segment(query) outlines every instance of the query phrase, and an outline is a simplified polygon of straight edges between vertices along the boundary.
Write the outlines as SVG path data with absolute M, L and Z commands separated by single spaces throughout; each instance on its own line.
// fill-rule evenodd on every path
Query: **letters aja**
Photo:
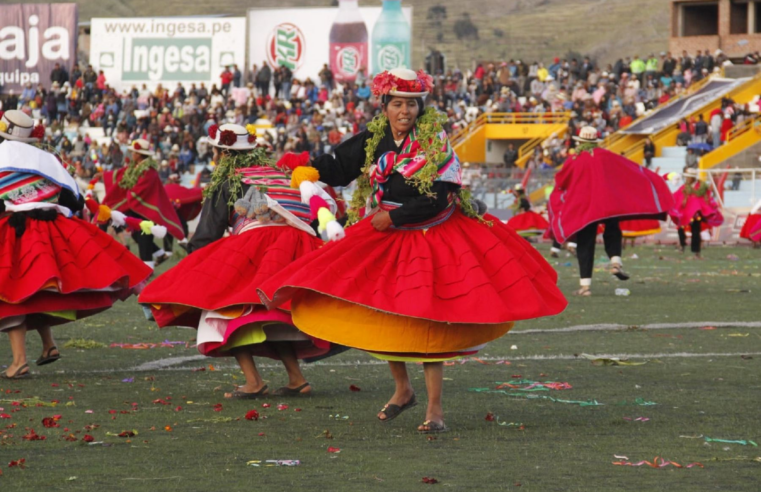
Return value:
M 38 15 L 31 15 L 28 20 L 28 34 L 19 26 L 7 26 L 0 28 L 0 60 L 10 60 L 14 59 L 25 60 L 25 66 L 29 68 L 37 66 L 40 55 L 46 60 L 69 60 L 70 33 L 63 27 L 55 26 L 45 29 L 40 38 L 39 19 Z

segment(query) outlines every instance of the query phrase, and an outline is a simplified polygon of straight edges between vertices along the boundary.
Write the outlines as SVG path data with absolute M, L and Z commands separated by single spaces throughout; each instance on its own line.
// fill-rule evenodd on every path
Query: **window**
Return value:
M 680 4 L 681 37 L 718 35 L 718 16 L 719 8 L 718 1 L 708 2 Z
M 745 1 L 740 1 L 734 0 L 731 2 L 730 13 L 730 34 L 744 34 L 748 33 L 749 2 Z

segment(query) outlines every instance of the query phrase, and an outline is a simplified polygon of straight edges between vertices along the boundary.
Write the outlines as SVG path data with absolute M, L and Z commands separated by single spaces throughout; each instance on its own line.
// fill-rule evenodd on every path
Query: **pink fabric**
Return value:
M 548 208 L 553 237 L 562 244 L 585 226 L 610 218 L 642 219 L 646 218 L 665 219 L 666 213 L 673 205 L 672 195 L 665 181 L 658 175 L 624 157 L 604 149 L 595 149 L 591 152 L 586 151 L 565 161 L 563 169 L 555 175 L 555 187 L 550 197 Z
M 684 185 L 674 193 L 674 205 L 668 213 L 674 223 L 678 226 L 683 227 L 689 226 L 692 219 L 700 212 L 707 227 L 717 227 L 723 224 L 724 220 L 718 205 L 714 199 L 710 190 L 702 198 L 691 194 L 685 202 L 684 197 Z M 696 182 L 695 187 L 700 186 Z

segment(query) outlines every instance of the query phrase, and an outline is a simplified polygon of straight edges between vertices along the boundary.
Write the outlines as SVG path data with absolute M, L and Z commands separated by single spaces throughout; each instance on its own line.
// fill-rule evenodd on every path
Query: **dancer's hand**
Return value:
M 388 211 L 380 211 L 375 214 L 374 213 L 371 223 L 376 230 L 381 232 L 386 230 L 393 225 L 390 215 Z

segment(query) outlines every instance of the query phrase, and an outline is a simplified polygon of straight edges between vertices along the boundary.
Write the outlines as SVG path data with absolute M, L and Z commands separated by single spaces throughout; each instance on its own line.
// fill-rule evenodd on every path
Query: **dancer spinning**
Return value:
M 687 244 L 686 231 L 689 227 L 691 235 L 691 251 L 696 259 L 701 259 L 701 231 L 722 225 L 724 220 L 718 205 L 714 199 L 709 185 L 700 179 L 697 170 L 689 169 L 684 173 L 685 183 L 674 194 L 674 206 L 669 212 L 671 219 L 678 228 L 680 249 L 683 253 Z
M 754 250 L 761 247 L 761 199 L 754 207 L 746 219 L 740 234 L 740 237 L 752 241 Z
M 294 169 L 293 186 L 305 179 L 319 180 L 333 186 L 345 186 L 357 179 L 357 188 L 349 214 L 350 220 L 357 220 L 364 206 L 367 216 L 348 229 L 345 240 L 333 242 L 286 267 L 263 286 L 260 292 L 274 308 L 290 301 L 294 322 L 299 329 L 314 337 L 363 350 L 388 362 L 397 388 L 387 405 L 378 413 L 378 419 L 387 423 L 418 403 L 404 362 L 423 360 L 428 399 L 425 421 L 417 429 L 424 433 L 446 431 L 442 399 L 443 361 L 477 352 L 488 342 L 506 334 L 517 320 L 554 315 L 565 309 L 566 301 L 556 286 L 557 274 L 527 242 L 491 216 L 479 220 L 467 193 L 460 193 L 460 164 L 441 126 L 445 117 L 432 108 L 423 112 L 423 99 L 432 88 L 432 78 L 423 72 L 399 69 L 377 75 L 373 83 L 374 94 L 381 98 L 383 111 L 360 133 L 335 148 L 335 156 L 323 155 L 306 166 Z M 290 167 L 306 164 L 305 159 L 288 153 L 280 162 Z
M 130 144 L 132 159 L 129 165 L 115 171 L 108 171 L 103 174 L 103 180 L 106 190 L 106 195 L 103 202 L 110 208 L 124 213 L 128 216 L 153 222 L 166 227 L 169 233 L 180 241 L 184 238 L 183 230 L 175 208 L 167 195 L 157 171 L 158 166 L 153 158 L 154 154 L 150 150 L 148 141 L 137 139 Z M 156 246 L 153 234 L 144 234 L 138 231 L 132 233 L 132 238 L 138 245 L 140 259 L 152 268 L 166 259 L 171 254 Z M 98 176 L 91 181 L 92 186 L 101 177 Z
M 133 293 L 133 289 L 150 275 L 151 271 L 125 248 L 95 226 L 72 216 L 84 206 L 75 181 L 55 156 L 29 144 L 44 137 L 44 127 L 33 127 L 33 121 L 21 111 L 6 111 L 0 122 L 0 251 L 0 330 L 8 333 L 14 361 L 1 376 L 10 380 L 29 376 L 25 339 L 27 331 L 38 331 L 43 343 L 43 352 L 35 364 L 43 365 L 57 361 L 60 357 L 50 326 L 67 323 L 106 310 L 118 299 L 124 300 Z
M 336 204 L 328 195 L 309 182 L 302 193 L 290 188 L 290 178 L 281 170 L 267 166 L 267 153 L 242 126 L 227 124 L 209 129 L 216 167 L 206 191 L 200 224 L 188 247 L 191 254 L 151 283 L 140 296 L 140 302 L 149 304 L 159 326 L 188 326 L 198 329 L 198 350 L 207 356 L 234 356 L 246 378 L 245 384 L 226 396 L 238 399 L 252 399 L 269 393 L 257 369 L 252 356 L 264 356 L 283 361 L 289 380 L 288 384 L 272 393 L 281 396 L 308 394 L 312 389 L 300 370 L 298 359 L 315 360 L 336 352 L 330 343 L 307 336 L 293 327 L 288 307 L 268 311 L 261 303 L 256 290 L 264 281 L 296 259 L 320 247 L 322 243 L 308 223 L 319 210 L 324 222 L 332 219 Z M 337 227 L 339 235 L 342 229 L 333 221 L 330 229 Z M 230 228 L 233 235 L 222 238 Z
M 531 209 L 531 205 L 521 184 L 517 184 L 514 189 L 515 201 L 512 207 L 514 215 L 508 220 L 507 225 L 522 237 L 526 237 L 544 234 L 549 225 L 546 219 Z
M 554 189 L 550 197 L 548 210 L 554 239 L 561 243 L 575 235 L 580 273 L 580 288 L 574 295 L 590 296 L 598 224 L 604 224 L 603 239 L 606 253 L 610 259 L 610 272 L 620 280 L 626 280 L 630 277 L 624 271 L 621 257 L 622 249 L 622 236 L 619 219 L 638 219 L 647 218 L 664 219 L 672 203 L 672 196 L 664 180 L 653 172 L 621 156 L 596 146 L 599 141 L 596 128 L 584 127 L 574 139 L 581 144 L 577 147 L 578 154 L 567 159 L 561 171 L 556 174 Z

